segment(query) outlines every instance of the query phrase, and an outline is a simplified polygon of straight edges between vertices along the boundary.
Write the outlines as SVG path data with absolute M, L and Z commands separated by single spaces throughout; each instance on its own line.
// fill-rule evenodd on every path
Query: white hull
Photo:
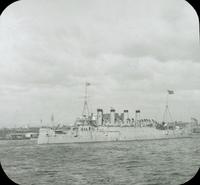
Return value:
M 188 129 L 168 130 L 160 130 L 153 127 L 110 127 L 102 126 L 97 128 L 85 127 L 79 128 L 76 130 L 70 129 L 72 130 L 68 130 L 63 133 L 55 133 L 54 129 L 48 128 L 41 128 L 40 131 L 38 139 L 38 144 L 64 143 L 73 143 L 94 142 L 98 142 L 119 141 L 144 140 L 161 139 L 173 138 L 177 138 L 190 137 L 190 133 Z

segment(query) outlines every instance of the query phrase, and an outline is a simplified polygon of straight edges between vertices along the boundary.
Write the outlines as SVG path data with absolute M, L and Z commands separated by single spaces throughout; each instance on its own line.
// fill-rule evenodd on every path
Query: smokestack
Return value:
M 110 111 L 110 121 L 111 125 L 114 125 L 115 123 L 115 109 L 112 108 Z
M 103 110 L 101 109 L 97 109 L 97 125 L 103 125 Z
M 139 125 L 140 117 L 140 110 L 136 110 L 135 115 L 135 125 L 138 126 Z M 140 126 L 141 126 L 141 125 L 140 124 Z
M 124 124 L 126 124 L 128 119 L 128 110 L 124 110 L 124 114 L 123 119 Z

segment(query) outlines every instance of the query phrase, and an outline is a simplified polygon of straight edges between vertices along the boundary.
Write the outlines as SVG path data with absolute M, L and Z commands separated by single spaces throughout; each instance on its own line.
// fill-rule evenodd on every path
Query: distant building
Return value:
M 5 137 L 8 139 L 15 140 L 19 140 L 28 139 L 27 137 L 26 139 L 25 133 L 11 133 L 13 134 L 9 134 Z

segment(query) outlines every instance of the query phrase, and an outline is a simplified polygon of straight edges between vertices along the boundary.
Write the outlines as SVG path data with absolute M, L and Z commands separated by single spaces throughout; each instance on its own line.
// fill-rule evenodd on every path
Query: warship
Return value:
M 160 139 L 179 138 L 191 137 L 191 128 L 189 124 L 183 127 L 175 125 L 175 122 L 165 122 L 163 121 L 160 123 L 153 119 L 140 119 L 140 110 L 135 110 L 135 118 L 129 118 L 129 110 L 124 110 L 122 114 L 116 113 L 114 108 L 110 108 L 110 113 L 104 114 L 103 109 L 97 109 L 96 115 L 92 114 L 89 114 L 88 103 L 87 87 L 90 86 L 90 83 L 86 82 L 85 87 L 84 105 L 83 107 L 82 116 L 76 119 L 74 125 L 63 128 L 55 127 L 57 128 L 48 127 L 44 128 L 40 128 L 39 132 L 39 136 L 37 142 L 39 144 L 64 143 L 73 143 L 96 142 L 106 142 L 121 141 L 144 140 Z M 167 103 L 166 107 L 165 114 L 169 112 Z M 168 94 L 173 94 L 173 91 L 168 91 Z M 168 103 L 168 95 L 167 97 L 167 101 Z

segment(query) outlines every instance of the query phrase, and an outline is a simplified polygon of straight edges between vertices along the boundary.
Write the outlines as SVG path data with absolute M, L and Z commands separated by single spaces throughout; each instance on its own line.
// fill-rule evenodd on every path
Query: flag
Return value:
M 88 82 L 86 82 L 86 86 L 92 85 Z
M 198 121 L 196 118 L 192 117 L 191 116 L 191 120 L 195 122 L 199 122 Z
M 196 118 L 192 117 L 191 118 L 191 122 L 197 125 L 198 125 L 198 120 Z
M 172 90 L 168 90 L 168 94 L 174 94 L 174 91 Z

